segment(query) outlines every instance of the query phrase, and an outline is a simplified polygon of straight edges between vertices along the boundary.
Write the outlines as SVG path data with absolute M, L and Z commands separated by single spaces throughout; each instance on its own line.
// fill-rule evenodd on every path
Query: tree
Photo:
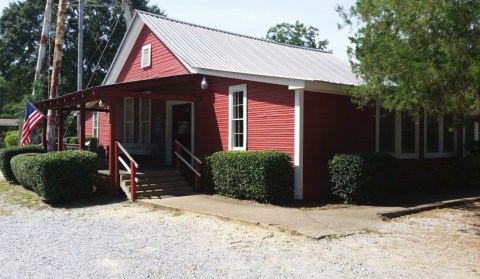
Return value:
M 6 107 L 15 109 L 17 104 L 26 96 L 31 99 L 32 89 L 39 42 L 46 0 L 41 1 L 35 0 L 26 0 L 12 3 L 4 9 L 0 21 L 0 52 L 3 56 L 0 60 L 0 77 L 3 77 L 4 88 L 2 92 L 2 100 Z M 84 55 L 83 84 L 90 87 L 100 85 L 112 61 L 126 29 L 123 13 L 119 5 L 122 1 L 116 0 L 90 0 L 87 4 L 107 4 L 111 7 L 85 7 L 84 14 Z M 78 8 L 70 5 L 67 12 L 67 22 L 65 32 L 65 44 L 63 50 L 63 56 L 60 89 L 60 95 L 76 91 L 77 75 L 77 40 Z M 155 6 L 148 6 L 148 0 L 131 0 L 133 8 L 163 15 L 166 13 Z M 53 55 L 53 43 L 56 20 L 56 6 L 52 12 L 49 54 Z M 41 95 L 33 98 L 46 98 L 48 94 L 47 89 L 48 79 L 44 78 L 39 81 L 46 84 L 35 84 L 39 88 L 43 88 Z M 52 61 L 46 63 L 46 70 Z M 20 112 L 23 113 L 23 107 L 22 103 Z M 45 72 L 45 76 L 49 76 L 49 73 Z
M 297 20 L 295 24 L 283 23 L 277 24 L 276 26 L 269 28 L 266 35 L 266 39 L 286 44 L 324 50 L 328 44 L 328 40 L 322 40 L 316 41 L 319 34 L 319 29 L 312 26 L 306 26 L 302 23 Z
M 468 0 L 416 1 L 414 5 L 409 1 L 384 0 L 380 1 L 359 0 L 348 10 L 337 6 L 337 10 L 343 18 L 344 23 L 341 27 L 356 25 L 358 29 L 350 39 L 355 46 L 348 51 L 354 72 L 363 79 L 363 83 L 349 91 L 354 100 L 361 105 L 371 104 L 372 100 L 387 110 L 407 111 L 413 114 L 422 111 L 435 115 L 453 114 L 459 121 L 480 113 L 480 1 Z

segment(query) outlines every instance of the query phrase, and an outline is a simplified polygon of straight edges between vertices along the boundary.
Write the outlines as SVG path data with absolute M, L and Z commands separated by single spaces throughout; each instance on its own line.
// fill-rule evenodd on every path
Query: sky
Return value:
M 328 50 L 332 50 L 334 54 L 347 61 L 347 47 L 349 43 L 348 36 L 352 35 L 351 31 L 347 28 L 338 31 L 337 24 L 341 23 L 341 19 L 335 11 L 335 6 L 340 5 L 347 8 L 353 5 L 356 0 L 238 0 L 234 1 L 204 0 L 150 0 L 150 4 L 155 4 L 165 11 L 170 18 L 231 32 L 260 38 L 265 37 L 267 30 L 271 27 L 283 22 L 292 23 L 298 20 L 308 26 L 313 26 L 319 29 L 319 39 L 325 39 L 329 40 Z M 9 4 L 13 0 L 0 0 L 0 12 Z

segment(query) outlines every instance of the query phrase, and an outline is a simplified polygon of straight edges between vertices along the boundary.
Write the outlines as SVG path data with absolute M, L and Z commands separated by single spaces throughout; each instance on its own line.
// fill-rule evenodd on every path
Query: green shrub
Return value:
M 78 137 L 74 136 L 70 136 L 72 137 L 65 137 L 64 139 L 64 143 L 67 144 L 78 144 L 79 142 L 79 141 Z
M 328 162 L 332 186 L 332 193 L 342 199 L 344 203 L 357 203 L 368 202 L 383 196 L 391 190 L 394 183 L 398 163 L 396 159 L 390 155 L 379 153 L 357 153 L 355 154 L 340 154 L 336 155 Z
M 96 151 L 98 148 L 98 139 L 95 137 L 91 136 L 87 136 L 86 138 L 85 136 L 85 143 L 88 142 L 90 142 L 90 146 L 89 146 L 88 150 L 92 151 Z M 76 136 L 73 136 L 69 137 L 65 137 L 64 139 L 64 143 L 67 144 L 79 144 L 79 138 Z
M 5 134 L 5 138 L 4 140 L 6 147 L 10 147 L 19 146 L 19 131 L 9 131 Z
M 215 189 L 212 175 L 211 162 L 211 156 L 206 156 L 202 159 L 201 174 L 201 185 L 202 191 L 209 193 L 213 193 Z
M 33 167 L 32 161 L 30 157 L 39 155 L 39 153 L 23 153 L 25 154 L 20 154 L 13 157 L 10 162 L 13 173 L 17 182 L 22 185 L 26 188 L 32 190 L 35 184 L 33 180 L 31 180 L 32 176 L 28 174 Z
M 6 180 L 12 182 L 16 182 L 15 177 L 12 171 L 10 160 L 15 156 L 20 154 L 29 153 L 44 153 L 45 151 L 40 146 L 26 146 L 21 148 L 16 146 L 14 147 L 8 147 L 0 150 L 0 169 L 4 176 Z
M 26 187 L 30 187 L 40 196 L 44 199 L 52 202 L 67 201 L 73 198 L 92 193 L 95 179 L 97 158 L 96 154 L 91 152 L 85 151 L 69 150 L 71 151 L 63 151 L 46 153 L 35 156 L 28 156 L 14 161 L 19 164 L 24 163 L 23 170 L 27 171 L 19 176 L 27 183 Z M 22 167 L 18 166 L 20 170 L 21 171 Z
M 293 172 L 290 155 L 284 152 L 266 151 L 251 152 L 225 151 L 215 153 L 209 157 L 211 169 L 211 173 L 215 191 L 219 194 L 242 199 L 249 199 L 261 202 L 282 202 L 290 198 L 293 182 Z
M 466 175 L 467 177 L 468 183 L 471 189 L 478 190 L 480 190 L 480 156 L 478 155 L 474 155 L 476 156 L 472 156 L 465 158 Z
M 473 141 L 464 145 L 464 146 L 466 150 L 469 154 L 478 155 L 480 155 L 480 141 L 476 140 L 478 141 Z

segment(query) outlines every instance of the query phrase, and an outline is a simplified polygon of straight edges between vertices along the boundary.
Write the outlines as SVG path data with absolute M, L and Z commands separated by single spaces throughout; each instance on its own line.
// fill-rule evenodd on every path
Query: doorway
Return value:
M 177 140 L 190 151 L 194 154 L 194 104 L 191 102 L 167 101 L 166 106 L 166 125 L 167 123 L 166 132 L 166 150 L 165 165 L 172 165 L 175 160 L 175 140 Z

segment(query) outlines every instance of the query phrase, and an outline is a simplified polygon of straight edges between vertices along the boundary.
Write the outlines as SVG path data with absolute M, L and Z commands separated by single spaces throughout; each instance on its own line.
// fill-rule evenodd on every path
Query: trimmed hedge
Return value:
M 36 146 L 26 146 L 21 148 L 19 147 L 8 147 L 0 150 L 0 169 L 4 176 L 6 180 L 12 182 L 17 182 L 11 168 L 10 160 L 15 156 L 20 154 L 29 153 L 43 153 L 45 152 L 42 147 Z
M 277 203 L 285 201 L 291 198 L 291 194 L 293 183 L 293 170 L 290 155 L 284 152 L 266 151 L 255 151 L 251 152 L 237 151 L 223 151 L 215 153 L 208 158 L 211 169 L 211 175 L 215 191 L 219 194 L 235 198 L 255 200 L 261 202 L 272 202 Z
M 328 162 L 332 186 L 332 193 L 342 199 L 343 203 L 358 203 L 369 202 L 385 195 L 393 188 L 395 177 L 398 166 L 398 160 L 389 154 L 377 153 L 356 153 L 354 154 L 337 154 Z
M 465 163 L 467 178 L 468 185 L 470 186 L 470 189 L 475 190 L 480 190 L 480 155 L 473 155 L 475 156 L 471 156 L 464 159 Z
M 22 185 L 26 188 L 33 190 L 35 184 L 31 177 L 30 172 L 34 166 L 32 163 L 31 157 L 39 155 L 39 153 L 26 153 L 24 154 L 17 155 L 12 158 L 10 162 L 13 173 L 17 182 Z
M 96 174 L 97 154 L 87 151 L 69 150 L 71 151 L 63 151 L 46 153 L 35 156 L 24 156 L 21 158 L 15 158 L 14 163 L 15 173 L 19 174 L 19 179 L 27 184 L 23 186 L 29 187 L 40 196 L 44 199 L 52 202 L 65 201 L 81 196 L 92 193 Z
M 211 164 L 212 160 L 211 161 L 211 156 L 206 156 L 202 159 L 201 178 L 201 183 L 202 191 L 209 193 L 211 193 L 215 192 L 215 189 L 212 174 Z

